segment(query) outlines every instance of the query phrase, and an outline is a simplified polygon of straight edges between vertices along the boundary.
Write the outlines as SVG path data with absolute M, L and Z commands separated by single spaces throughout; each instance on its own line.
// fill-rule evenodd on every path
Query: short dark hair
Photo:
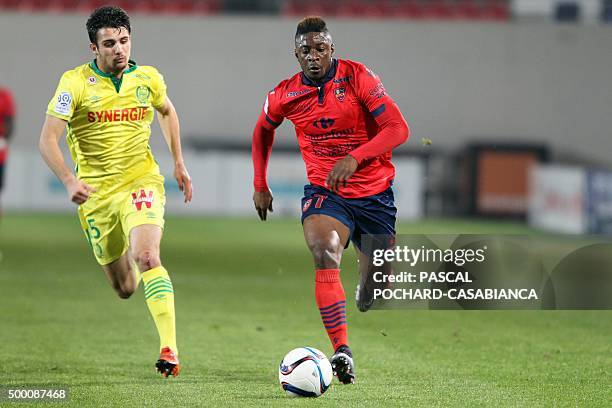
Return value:
M 326 23 L 321 17 L 317 16 L 309 16 L 304 18 L 298 23 L 295 37 L 312 32 L 323 32 L 327 33 L 329 32 L 327 28 Z
M 86 23 L 87 32 L 91 43 L 97 43 L 97 33 L 99 29 L 106 28 L 126 28 L 129 34 L 131 33 L 130 18 L 124 10 L 115 6 L 102 6 L 93 11 Z

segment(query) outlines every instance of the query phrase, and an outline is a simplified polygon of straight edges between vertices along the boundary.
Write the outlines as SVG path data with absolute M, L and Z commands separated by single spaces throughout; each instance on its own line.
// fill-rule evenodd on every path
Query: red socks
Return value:
M 334 351 L 341 345 L 348 345 L 347 334 L 346 314 L 345 310 L 346 304 L 346 298 L 342 284 L 339 275 L 340 269 L 317 269 L 316 274 L 315 295 L 317 304 L 319 308 L 324 326 L 332 343 Z

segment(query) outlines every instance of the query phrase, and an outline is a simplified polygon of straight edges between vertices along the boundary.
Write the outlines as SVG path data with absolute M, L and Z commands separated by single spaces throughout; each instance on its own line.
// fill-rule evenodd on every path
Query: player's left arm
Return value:
M 360 164 L 366 160 L 374 158 L 386 153 L 405 142 L 411 134 L 408 125 L 397 105 L 387 93 L 379 77 L 371 71 L 363 67 L 363 71 L 357 73 L 355 86 L 357 95 L 361 103 L 370 113 L 378 124 L 379 132 L 366 143 L 360 146 L 342 159 L 337 161 L 327 177 L 326 183 L 333 191 L 337 191 L 341 185 L 346 186 L 346 182 L 355 172 Z
M 252 142 L 252 158 L 254 174 L 254 187 L 253 200 L 255 208 L 261 220 L 266 222 L 268 211 L 273 212 L 273 196 L 267 182 L 267 171 L 276 129 L 284 120 L 281 105 L 278 99 L 279 92 L 276 87 L 273 91 L 269 92 L 257 122 L 253 131 Z
M 177 112 L 170 99 L 166 96 L 165 100 L 161 106 L 156 108 L 158 115 L 158 119 L 162 132 L 172 154 L 174 161 L 174 176 L 181 190 L 184 194 L 185 203 L 191 201 L 192 197 L 192 184 L 190 176 L 185 166 L 182 151 L 180 136 L 180 126 Z

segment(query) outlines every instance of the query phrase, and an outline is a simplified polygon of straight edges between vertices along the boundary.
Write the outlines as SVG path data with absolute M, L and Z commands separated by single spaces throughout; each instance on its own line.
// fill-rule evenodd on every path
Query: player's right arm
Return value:
M 256 124 L 253 132 L 252 143 L 252 156 L 254 172 L 254 190 L 253 199 L 256 211 L 263 222 L 267 219 L 267 211 L 273 211 L 272 203 L 273 199 L 272 193 L 267 183 L 267 171 L 269 159 L 271 152 L 276 128 L 282 123 L 283 117 L 280 111 L 277 101 L 277 96 L 273 90 L 267 95 L 265 104 Z
M 65 162 L 59 143 L 66 127 L 66 121 L 53 116 L 47 115 L 41 132 L 39 143 L 39 147 L 42 157 L 53 172 L 64 185 L 71 201 L 77 204 L 82 204 L 88 199 L 90 194 L 95 191 L 95 189 L 77 178 L 68 167 Z
M 71 119 L 81 100 L 84 86 L 84 80 L 74 69 L 63 73 L 58 85 L 54 96 L 49 103 L 47 109 L 47 115 L 44 123 L 39 142 L 39 148 L 42 156 L 46 163 L 65 186 L 70 200 L 78 205 L 84 203 L 95 189 L 77 178 L 67 166 L 60 148 L 59 143 L 67 124 Z

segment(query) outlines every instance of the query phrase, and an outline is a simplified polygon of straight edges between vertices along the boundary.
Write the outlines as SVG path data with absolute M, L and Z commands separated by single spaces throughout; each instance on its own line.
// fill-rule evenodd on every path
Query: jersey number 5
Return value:
M 97 256 L 102 256 L 102 248 L 100 244 L 96 243 L 94 244 L 93 240 L 99 239 L 101 235 L 99 228 L 94 225 L 95 219 L 88 219 L 87 221 L 89 228 L 85 230 L 87 236 L 87 240 Z

